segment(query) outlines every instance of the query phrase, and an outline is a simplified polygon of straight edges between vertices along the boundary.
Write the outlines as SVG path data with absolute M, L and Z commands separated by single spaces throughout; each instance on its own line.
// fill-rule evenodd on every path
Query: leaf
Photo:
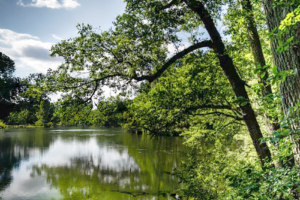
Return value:
M 272 69 L 272 71 L 276 76 L 278 73 L 277 66 L 275 64 Z
M 241 106 L 245 106 L 250 103 L 248 102 L 243 102 L 242 101 Z
M 255 68 L 257 69 L 254 69 L 254 73 L 257 74 L 259 72 L 259 68 Z
M 262 72 L 260 76 L 262 78 L 264 78 L 266 74 L 266 72 Z

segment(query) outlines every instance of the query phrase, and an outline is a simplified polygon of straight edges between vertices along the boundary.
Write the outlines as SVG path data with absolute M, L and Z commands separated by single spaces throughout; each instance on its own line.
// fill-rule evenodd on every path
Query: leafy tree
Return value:
M 39 126 L 47 126 L 47 123 L 54 121 L 51 119 L 53 115 L 55 107 L 54 105 L 50 103 L 50 99 L 47 94 L 34 87 L 35 87 L 35 81 L 39 81 L 36 78 L 34 82 L 34 80 L 30 77 L 22 80 L 22 92 L 21 89 L 15 97 L 15 102 L 14 107 L 7 118 L 5 120 L 8 124 L 13 125 L 35 124 Z
M 14 61 L 4 54 L 0 52 L 0 105 L 1 109 L 0 118 L 3 119 L 8 116 L 12 109 L 19 93 L 23 90 L 22 81 L 20 78 L 14 77 L 15 65 Z
M 27 121 L 27 120 L 30 116 L 30 112 L 26 109 L 22 109 L 21 111 L 17 112 L 15 111 L 10 113 L 6 120 L 7 124 L 12 125 L 24 125 L 28 124 Z
M 13 60 L 4 54 L 0 52 L 0 97 L 0 101 L 11 101 L 15 100 L 18 93 L 22 91 L 22 81 L 20 78 L 14 77 L 15 68 L 15 64 Z
M 238 104 L 230 87 L 227 83 L 226 77 L 218 66 L 218 63 L 214 61 L 214 54 L 208 54 L 204 55 L 200 52 L 196 52 L 187 56 L 182 62 L 182 67 L 176 69 L 165 77 L 161 77 L 155 84 L 148 93 L 142 93 L 137 96 L 129 107 L 132 114 L 133 125 L 152 134 L 160 134 L 177 135 L 188 129 L 194 124 L 202 123 L 199 121 L 192 122 L 191 118 L 199 116 L 206 116 L 215 115 L 221 117 L 226 117 L 235 123 L 239 124 L 242 120 L 242 116 L 237 109 Z
M 12 90 L 13 86 L 13 74 L 15 70 L 15 65 L 14 61 L 4 54 L 0 52 L 0 80 L 1 96 L 0 96 L 2 101 L 3 100 L 5 99 L 9 101 L 10 99 L 10 91 Z
M 123 113 L 125 112 L 129 109 L 127 107 L 129 103 L 129 100 L 123 100 L 119 95 L 116 97 L 111 97 L 106 100 L 102 101 L 100 101 L 97 105 L 97 112 L 94 114 L 97 114 L 98 123 L 104 126 L 119 126 L 123 124 L 125 119 L 124 120 Z
M 298 13 L 297 11 L 300 4 L 299 0 L 292 1 L 274 0 L 263 0 L 264 10 L 265 10 L 268 27 L 270 32 L 272 36 L 271 44 L 274 61 L 274 65 L 276 65 L 279 72 L 290 70 L 294 70 L 295 74 L 296 75 L 287 77 L 285 81 L 280 85 L 281 94 L 283 98 L 282 99 L 282 108 L 287 118 L 289 117 L 289 110 L 293 108 L 300 100 L 299 96 L 300 90 L 297 86 L 299 82 L 300 64 L 300 50 L 299 45 L 300 33 L 299 24 L 297 20 Z M 300 145 L 298 133 L 299 125 L 299 121 L 294 121 L 291 125 L 291 135 L 294 135 L 290 138 L 295 144 L 294 150 L 293 150 L 295 161 L 300 164 Z M 292 24 L 294 26 L 288 26 Z
M 89 122 L 89 117 L 92 111 L 93 105 L 91 104 L 83 105 L 85 104 L 79 105 L 74 105 L 70 102 L 66 101 L 61 101 L 57 103 L 55 112 L 53 115 L 53 119 L 57 120 L 62 125 L 87 125 L 91 125 L 90 120 Z
M 170 2 L 164 1 L 149 2 L 128 0 L 127 3 L 126 13 L 118 17 L 115 23 L 115 29 L 98 34 L 92 31 L 91 26 L 79 26 L 79 32 L 80 36 L 69 41 L 64 41 L 52 48 L 52 56 L 56 55 L 64 57 L 66 62 L 55 71 L 49 71 L 45 84 L 49 91 L 63 91 L 78 101 L 85 102 L 90 102 L 92 97 L 97 93 L 101 93 L 101 86 L 107 85 L 121 89 L 125 89 L 126 83 L 136 86 L 135 82 L 146 81 L 152 83 L 160 77 L 165 76 L 167 71 L 176 66 L 181 59 L 192 52 L 203 48 L 210 49 L 205 52 L 212 53 L 223 71 L 235 95 L 239 105 L 238 109 L 243 113 L 243 118 L 252 138 L 255 148 L 263 165 L 265 159 L 270 160 L 271 156 L 269 149 L 265 143 L 261 143 L 260 140 L 263 136 L 250 101 L 248 93 L 246 90 L 246 83 L 239 75 L 231 57 L 228 53 L 225 45 L 219 32 L 216 27 L 214 20 L 218 19 L 222 3 L 218 1 L 208 1 L 184 0 L 180 1 L 175 0 Z M 190 34 L 191 41 L 190 46 L 181 51 L 177 51 L 174 55 L 169 58 L 168 54 L 167 45 L 173 44 L 177 47 L 183 46 L 178 35 L 180 31 L 184 31 Z M 202 24 L 209 36 L 208 40 L 195 32 Z M 85 70 L 89 72 L 89 78 L 76 77 L 72 75 L 74 71 L 80 72 Z
M 48 101 L 43 100 L 43 101 L 40 102 L 39 108 L 36 114 L 37 120 L 35 123 L 35 125 L 40 126 L 50 126 L 54 123 L 51 122 L 53 116 L 54 110 L 54 106 Z

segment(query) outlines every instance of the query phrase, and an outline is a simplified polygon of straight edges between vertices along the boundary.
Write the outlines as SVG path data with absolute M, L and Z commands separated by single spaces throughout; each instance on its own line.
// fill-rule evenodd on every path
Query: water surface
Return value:
M 178 167 L 185 148 L 182 144 L 182 139 L 178 137 L 156 137 L 151 139 L 146 135 L 131 135 L 118 128 L 111 129 L 95 128 L 60 128 L 58 129 L 10 129 L 0 131 L 0 197 L 5 200 L 29 200 L 78 199 L 139 199 L 144 200 L 153 199 L 173 199 L 170 194 L 175 193 L 180 186 L 176 177 L 172 175 L 172 169 Z

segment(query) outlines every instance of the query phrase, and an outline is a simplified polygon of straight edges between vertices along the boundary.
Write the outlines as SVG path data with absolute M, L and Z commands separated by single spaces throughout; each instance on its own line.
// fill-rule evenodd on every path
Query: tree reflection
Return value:
M 4 190 L 13 180 L 12 171 L 14 168 L 18 168 L 21 160 L 28 159 L 30 155 L 31 150 L 36 149 L 42 152 L 49 147 L 50 143 L 53 141 L 51 136 L 46 134 L 42 131 L 37 131 L 31 132 L 26 130 L 17 130 L 13 133 L 8 131 L 2 131 L 0 137 L 0 191 Z M 22 134 L 17 134 L 21 131 L 22 131 Z
M 175 192 L 179 186 L 178 181 L 172 174 L 172 169 L 178 165 L 180 158 L 178 151 L 185 150 L 180 138 L 173 138 L 161 137 L 150 140 L 149 136 L 143 136 L 120 134 L 117 138 L 111 138 L 97 137 L 97 141 L 100 147 L 106 149 L 106 153 L 99 154 L 97 158 L 92 156 L 88 157 L 79 157 L 71 158 L 71 164 L 62 166 L 51 166 L 47 165 L 35 166 L 32 169 L 32 176 L 45 176 L 49 184 L 53 187 L 59 189 L 64 199 L 100 199 L 115 199 L 119 198 L 124 199 L 153 199 L 154 195 L 160 199 L 171 199 L 170 194 Z M 115 156 L 120 160 L 112 159 L 109 161 L 103 158 L 103 154 L 110 154 L 110 151 L 118 152 L 121 156 Z M 116 142 L 115 147 L 107 146 L 110 140 Z M 127 147 L 128 151 L 118 147 L 122 144 Z M 122 162 L 122 158 L 126 157 L 127 152 L 130 156 Z M 134 163 L 130 162 L 128 158 L 133 158 Z M 113 162 L 118 163 L 117 167 Z
M 28 167 L 32 170 L 27 174 L 27 178 L 21 180 L 26 182 L 38 180 L 44 176 L 51 188 L 58 190 L 63 199 L 154 199 L 171 199 L 170 194 L 175 192 L 179 186 L 177 178 L 172 175 L 172 169 L 178 166 L 181 159 L 179 152 L 185 149 L 180 138 L 159 137 L 151 139 L 146 135 L 133 135 L 122 133 L 120 129 L 103 129 L 91 131 L 85 130 L 79 130 L 75 131 L 71 130 L 51 131 L 44 129 L 39 130 L 18 130 L 8 136 L 0 133 L 0 166 L 1 178 L 0 189 L 7 188 L 12 181 L 14 181 L 12 173 L 13 169 L 18 167 L 18 163 L 21 163 L 20 170 L 27 171 Z M 25 158 L 27 164 L 22 164 Z

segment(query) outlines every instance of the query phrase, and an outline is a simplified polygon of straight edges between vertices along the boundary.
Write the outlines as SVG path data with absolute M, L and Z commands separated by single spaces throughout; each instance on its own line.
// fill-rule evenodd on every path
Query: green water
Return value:
M 133 135 L 126 133 L 121 129 L 89 128 L 85 129 L 75 128 L 61 128 L 57 129 L 10 129 L 0 131 L 0 197 L 5 200 L 18 200 L 87 199 L 107 199 L 111 200 L 128 199 L 140 200 L 157 199 L 174 199 L 170 194 L 175 193 L 180 186 L 176 177 L 171 174 L 173 168 L 177 167 L 182 159 L 185 148 L 182 144 L 182 138 L 176 137 L 156 137 L 151 139 L 146 135 Z

